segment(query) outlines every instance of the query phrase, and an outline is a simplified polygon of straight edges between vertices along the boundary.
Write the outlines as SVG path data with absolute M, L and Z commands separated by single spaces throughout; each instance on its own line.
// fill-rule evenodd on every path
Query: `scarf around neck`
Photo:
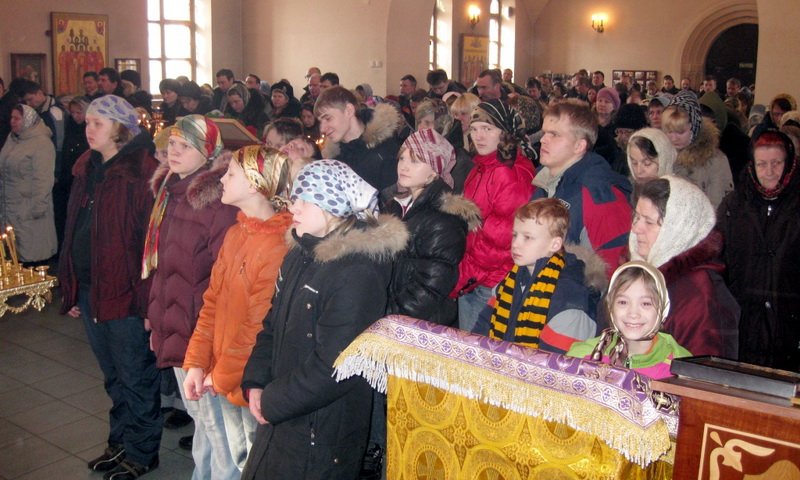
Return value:
M 548 261 L 531 283 L 518 315 L 515 329 L 513 342 L 519 344 L 533 348 L 539 348 L 541 332 L 547 321 L 551 300 L 556 288 L 561 271 L 565 264 L 564 255 L 556 252 Z M 516 278 L 519 268 L 527 268 L 515 265 L 503 281 L 498 285 L 497 302 L 491 317 L 491 326 L 489 337 L 498 340 L 502 340 L 508 329 L 511 312 L 513 296 L 516 292 Z

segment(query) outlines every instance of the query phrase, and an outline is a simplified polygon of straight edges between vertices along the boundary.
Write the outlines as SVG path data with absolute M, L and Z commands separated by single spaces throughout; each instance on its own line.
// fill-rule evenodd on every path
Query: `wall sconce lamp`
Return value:
M 468 8 L 468 16 L 470 25 L 473 30 L 480 20 L 480 16 L 481 12 L 480 8 L 476 5 L 472 4 Z
M 605 25 L 607 22 L 607 16 L 604 14 L 593 14 L 591 18 L 591 25 L 593 29 L 598 33 L 603 33 Z

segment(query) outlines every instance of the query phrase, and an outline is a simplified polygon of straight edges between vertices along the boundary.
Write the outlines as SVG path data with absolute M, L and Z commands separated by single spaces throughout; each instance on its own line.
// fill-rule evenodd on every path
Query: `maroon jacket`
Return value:
M 203 295 L 208 286 L 212 268 L 227 231 L 236 221 L 237 208 L 220 203 L 222 188 L 220 181 L 226 170 L 226 166 L 222 165 L 210 170 L 204 168 L 182 179 L 174 174 L 168 181 L 169 198 L 159 234 L 158 266 L 151 275 L 152 283 L 147 314 L 152 326 L 151 340 L 159 368 L 181 367 L 203 302 Z M 150 184 L 156 194 L 169 169 L 162 165 L 156 172 Z
M 149 188 L 149 181 L 159 162 L 152 156 L 152 142 L 146 134 L 141 134 L 123 147 L 105 173 L 104 178 L 95 184 L 94 205 L 92 211 L 91 244 L 91 275 L 90 300 L 96 321 L 101 322 L 131 316 L 145 316 L 149 283 L 141 280 L 141 259 L 148 220 L 153 202 L 153 196 Z M 90 158 L 100 154 L 90 149 L 80 157 L 73 168 L 74 179 L 68 205 L 63 247 L 60 255 L 59 278 L 63 299 L 61 313 L 65 313 L 77 304 L 78 282 L 72 263 L 73 238 L 77 219 L 82 206 L 88 202 L 87 179 L 93 167 Z

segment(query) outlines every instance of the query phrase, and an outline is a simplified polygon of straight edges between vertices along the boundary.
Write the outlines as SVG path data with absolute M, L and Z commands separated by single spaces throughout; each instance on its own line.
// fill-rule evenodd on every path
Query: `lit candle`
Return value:
M 2 234 L 0 237 L 0 277 L 5 278 L 7 273 L 6 270 L 6 259 L 5 248 L 4 244 L 6 235 Z
M 15 234 L 12 226 L 8 226 L 6 229 L 8 246 L 12 263 L 14 267 L 18 267 L 18 259 L 16 249 Z

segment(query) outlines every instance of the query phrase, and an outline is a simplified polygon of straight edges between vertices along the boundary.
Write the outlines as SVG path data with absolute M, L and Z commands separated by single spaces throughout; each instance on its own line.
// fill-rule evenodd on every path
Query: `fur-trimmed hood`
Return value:
M 469 231 L 475 231 L 481 226 L 482 222 L 481 213 L 479 207 L 472 201 L 461 195 L 450 193 L 443 193 L 439 200 L 439 210 L 443 212 L 456 216 L 464 220 L 467 224 Z
M 404 124 L 403 118 L 400 112 L 390 104 L 382 103 L 375 106 L 374 109 L 368 108 L 362 108 L 356 114 L 360 122 L 365 125 L 365 129 L 360 138 L 370 150 L 393 136 L 401 129 Z M 338 142 L 326 141 L 322 153 L 323 158 L 336 158 L 340 151 L 340 146 Z
M 584 275 L 586 286 L 604 294 L 608 287 L 607 266 L 606 262 L 590 248 L 575 244 L 564 244 L 565 251 L 574 255 L 585 264 Z
M 353 254 L 365 255 L 372 261 L 391 261 L 406 248 L 410 237 L 407 227 L 399 218 L 385 214 L 377 216 L 377 225 L 361 222 L 343 233 L 335 232 L 317 241 L 312 239 L 307 243 L 313 250 L 314 259 L 320 263 L 328 263 Z M 293 233 L 293 228 L 287 231 L 287 241 L 291 249 L 302 248 L 298 243 Z M 306 236 L 300 240 L 305 245 Z
M 194 210 L 200 210 L 217 201 L 221 198 L 223 189 L 220 179 L 226 172 L 229 158 L 219 155 L 205 171 L 201 171 L 193 176 L 186 188 L 186 196 L 187 200 Z M 168 164 L 161 164 L 156 170 L 150 180 L 150 187 L 154 195 L 157 196 L 158 189 L 170 171 Z
M 697 136 L 691 144 L 679 152 L 676 159 L 676 163 L 688 169 L 705 166 L 713 158 L 719 145 L 720 132 L 710 119 L 704 118 Z

